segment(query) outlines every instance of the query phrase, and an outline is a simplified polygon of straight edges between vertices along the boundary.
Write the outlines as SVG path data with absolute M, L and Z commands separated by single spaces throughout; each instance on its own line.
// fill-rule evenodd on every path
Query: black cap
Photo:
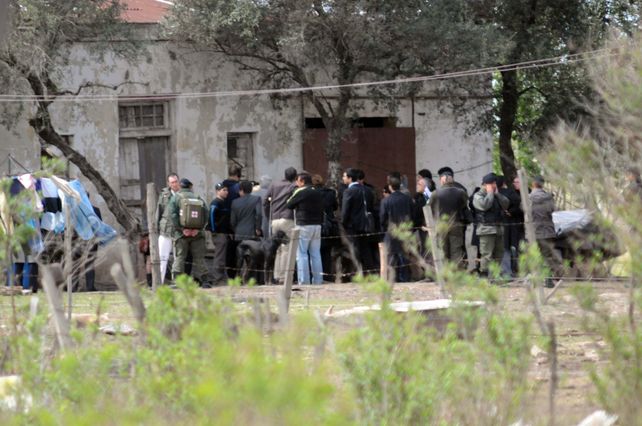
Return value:
M 181 188 L 189 188 L 193 185 L 191 181 L 185 178 L 181 178 L 179 183 Z
M 486 175 L 485 175 L 482 180 L 482 184 L 488 184 L 495 183 L 497 178 L 495 174 L 494 173 L 490 173 Z
M 224 188 L 225 188 L 225 186 L 223 182 L 220 182 L 215 184 L 215 189 L 218 191 Z
M 443 167 L 438 170 L 438 175 L 440 176 L 444 175 L 453 177 L 454 176 L 454 172 L 451 167 L 445 166 L 447 167 Z

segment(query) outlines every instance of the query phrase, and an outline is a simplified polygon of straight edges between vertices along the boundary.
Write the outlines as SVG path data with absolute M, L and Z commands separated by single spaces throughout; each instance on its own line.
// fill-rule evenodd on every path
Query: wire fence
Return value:
M 315 86 L 271 89 L 258 89 L 227 91 L 197 92 L 187 92 L 168 94 L 147 94 L 129 95 L 107 94 L 46 95 L 24 94 L 0 94 L 0 103 L 8 103 L 50 100 L 69 102 L 83 102 L 112 101 L 116 99 L 120 101 L 136 101 L 173 98 L 192 99 L 230 97 L 269 95 L 280 94 L 280 95 L 333 90 L 348 88 L 365 88 L 379 86 L 386 86 L 434 81 L 441 81 L 453 79 L 491 75 L 497 72 L 541 68 L 560 66 L 565 66 L 586 61 L 618 55 L 617 50 L 605 48 L 583 52 L 508 64 L 497 66 L 471 69 L 440 74 L 401 78 L 390 80 L 385 80 L 358 82 L 347 84 L 328 84 Z

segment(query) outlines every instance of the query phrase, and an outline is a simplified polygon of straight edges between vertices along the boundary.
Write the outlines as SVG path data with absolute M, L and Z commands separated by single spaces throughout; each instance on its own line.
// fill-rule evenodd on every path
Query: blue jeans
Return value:
M 322 264 L 320 251 L 321 241 L 321 225 L 305 225 L 297 227 L 300 229 L 297 256 L 297 272 L 299 284 L 322 284 Z M 312 281 L 310 281 L 310 267 L 312 271 Z

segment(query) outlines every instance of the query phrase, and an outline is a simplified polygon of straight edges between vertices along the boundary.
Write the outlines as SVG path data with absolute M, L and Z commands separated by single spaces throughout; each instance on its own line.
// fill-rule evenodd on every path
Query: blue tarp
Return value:
M 78 235 L 83 240 L 90 240 L 94 238 L 101 244 L 105 244 L 113 239 L 117 236 L 117 232 L 110 226 L 101 221 L 96 214 L 90 202 L 86 191 L 79 180 L 73 180 L 69 182 L 70 187 L 79 193 L 81 198 L 80 202 L 69 196 L 64 196 L 63 201 L 64 205 L 70 209 L 74 229 Z

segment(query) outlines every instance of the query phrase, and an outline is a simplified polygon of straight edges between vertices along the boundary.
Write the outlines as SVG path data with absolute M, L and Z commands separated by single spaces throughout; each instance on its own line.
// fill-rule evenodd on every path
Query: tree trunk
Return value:
M 328 179 L 333 187 L 337 188 L 341 181 L 342 173 L 342 168 L 340 163 L 341 157 L 341 143 L 349 131 L 349 128 L 342 123 L 338 123 L 336 119 L 331 119 L 332 123 L 328 129 L 328 138 L 325 150 L 328 163 Z
M 117 221 L 124 229 L 129 239 L 136 233 L 139 232 L 139 223 L 132 215 L 127 207 L 117 195 L 106 180 L 102 176 L 100 172 L 81 154 L 72 148 L 57 132 L 52 126 L 48 109 L 42 105 L 39 105 L 37 116 L 29 120 L 29 123 L 39 136 L 42 143 L 50 144 L 59 149 L 66 158 L 79 168 L 80 172 L 93 183 L 97 191 L 105 201 L 109 209 L 114 215 Z
M 515 155 L 512 146 L 512 138 L 518 107 L 518 101 L 519 97 L 517 83 L 517 70 L 501 71 L 502 87 L 501 96 L 502 102 L 499 114 L 499 147 L 500 163 L 502 171 L 508 182 L 512 181 L 516 175 Z
M 330 108 L 331 116 L 328 114 L 328 110 L 319 102 L 315 102 L 317 109 L 323 118 L 324 124 L 328 132 L 328 138 L 325 151 L 328 164 L 328 178 L 332 186 L 337 188 L 341 181 L 342 171 L 340 162 L 341 158 L 341 144 L 345 138 L 349 135 L 351 127 L 351 120 L 347 117 L 349 104 L 351 97 L 351 91 L 346 88 L 341 88 L 338 104 L 334 110 Z

